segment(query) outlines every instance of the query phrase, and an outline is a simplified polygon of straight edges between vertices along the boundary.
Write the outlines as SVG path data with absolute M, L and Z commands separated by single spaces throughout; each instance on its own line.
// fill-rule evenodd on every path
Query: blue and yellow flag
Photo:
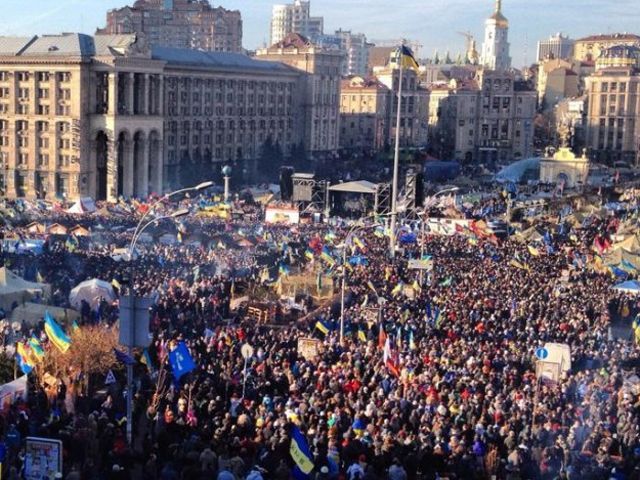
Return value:
M 23 373 L 23 374 L 27 375 L 33 370 L 33 366 L 29 365 L 22 357 L 21 355 L 16 353 L 16 360 L 18 365 Z
M 419 65 L 414 56 L 413 53 L 409 47 L 405 45 L 398 47 L 397 54 L 399 58 L 399 63 L 401 67 L 406 68 L 410 68 L 415 70 L 419 70 Z
M 34 337 L 33 336 L 29 339 L 28 343 L 35 358 L 39 361 L 43 359 L 44 355 L 44 351 L 41 346 L 40 342 Z
M 323 250 L 321 254 L 321 258 L 330 266 L 334 266 L 336 262 L 335 260 L 330 254 L 327 250 Z
M 329 331 L 329 328 L 321 321 L 317 321 L 315 325 L 315 328 L 325 335 L 327 335 Z
M 366 247 L 362 240 L 355 236 L 353 238 L 353 242 L 360 250 L 364 251 Z
M 540 256 L 540 252 L 537 248 L 530 245 L 527 247 L 530 254 L 535 257 Z
M 31 370 L 37 362 L 32 353 L 31 349 L 26 345 L 21 342 L 16 342 L 16 351 L 17 355 L 22 359 L 22 364 L 28 366 Z
M 307 440 L 296 426 L 291 426 L 291 435 L 290 454 L 295 463 L 294 472 L 294 476 L 297 478 L 305 478 L 300 473 L 307 477 L 314 468 L 313 458 L 310 451 Z M 295 472 L 296 467 L 300 472 Z
M 358 331 L 358 337 L 360 341 L 365 342 L 367 341 L 367 337 L 364 331 L 360 329 Z
M 314 253 L 310 249 L 306 249 L 304 254 L 306 258 L 313 262 L 314 259 Z
M 47 310 L 45 313 L 45 332 L 50 341 L 64 354 L 69 348 L 71 343 L 71 340 L 58 323 L 54 319 Z
M 410 350 L 416 350 L 417 346 L 415 342 L 413 330 L 411 330 L 409 338 L 409 346 Z

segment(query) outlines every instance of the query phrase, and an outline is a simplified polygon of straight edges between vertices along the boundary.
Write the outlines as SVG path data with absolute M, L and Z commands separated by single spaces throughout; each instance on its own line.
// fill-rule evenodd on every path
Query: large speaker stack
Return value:
M 293 182 L 292 178 L 294 171 L 293 167 L 287 166 L 283 166 L 280 170 L 280 187 L 281 199 L 284 201 L 291 201 L 293 196 Z

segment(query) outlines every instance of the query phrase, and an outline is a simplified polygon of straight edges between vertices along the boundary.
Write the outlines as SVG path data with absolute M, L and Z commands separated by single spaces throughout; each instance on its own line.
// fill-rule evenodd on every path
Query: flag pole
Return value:
M 390 234 L 389 241 L 390 257 L 395 258 L 396 233 L 397 213 L 397 209 L 399 162 L 400 140 L 401 109 L 403 80 L 403 64 L 402 49 L 399 47 L 397 54 L 397 61 L 399 65 L 399 74 L 398 95 L 396 119 L 396 128 L 393 171 L 392 188 L 392 196 Z

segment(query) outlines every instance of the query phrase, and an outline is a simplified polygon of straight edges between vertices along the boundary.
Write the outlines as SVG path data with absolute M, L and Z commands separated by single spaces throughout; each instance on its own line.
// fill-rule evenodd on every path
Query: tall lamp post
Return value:
M 231 179 L 232 168 L 228 165 L 227 165 L 222 168 L 222 172 L 224 181 L 224 201 L 227 202 L 229 198 L 230 192 L 230 177 Z
M 347 261 L 347 247 L 356 231 L 368 228 L 374 228 L 381 225 L 378 222 L 371 225 L 365 225 L 362 223 L 368 219 L 375 218 L 381 215 L 372 215 L 361 218 L 357 224 L 353 225 L 347 233 L 343 245 L 342 259 L 343 263 L 343 272 L 341 282 L 341 299 L 340 322 L 340 343 L 343 344 L 344 332 L 344 315 L 345 303 L 346 281 L 346 270 L 345 266 Z
M 190 214 L 189 209 L 184 208 L 167 215 L 150 220 L 142 226 L 140 222 L 133 235 L 128 250 L 128 254 L 130 265 L 130 279 L 129 292 L 131 297 L 135 300 L 133 288 L 133 252 L 142 232 L 154 223 L 167 219 L 175 219 Z M 133 365 L 127 365 L 127 422 L 126 431 L 128 444 L 132 446 L 132 426 L 133 420 L 132 415 L 133 411 Z M 131 308 L 129 322 L 129 337 L 128 354 L 131 358 L 133 354 L 133 347 L 135 340 L 135 324 L 136 310 L 134 301 L 134 308 Z M 181 192 L 174 192 L 164 197 L 168 197 Z

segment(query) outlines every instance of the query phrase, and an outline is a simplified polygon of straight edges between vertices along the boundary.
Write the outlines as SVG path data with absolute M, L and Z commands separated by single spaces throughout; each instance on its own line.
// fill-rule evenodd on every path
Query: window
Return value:
M 63 133 L 69 132 L 70 130 L 70 124 L 67 122 L 58 122 L 57 124 L 57 128 L 58 132 Z
M 18 136 L 18 146 L 24 148 L 28 147 L 29 145 L 28 137 L 24 136 Z
M 0 82 L 3 82 L 8 81 L 9 77 L 9 75 L 7 71 L 0 71 Z
M 58 100 L 69 100 L 71 96 L 70 93 L 70 89 L 66 88 L 62 89 L 58 89 Z
M 49 160 L 49 155 L 45 153 L 40 153 L 38 156 L 38 166 L 42 167 L 43 166 L 48 166 Z
M 608 92 L 608 86 L 609 86 L 608 82 L 602 82 L 601 87 L 601 92 Z
M 38 140 L 38 147 L 41 148 L 49 148 L 49 138 L 47 137 L 39 137 Z
M 28 161 L 28 154 L 23 152 L 24 153 L 19 153 L 18 158 L 18 164 L 21 165 L 27 165 Z
M 29 79 L 29 73 L 27 72 L 16 72 L 16 77 L 19 82 L 28 81 Z
M 37 106 L 37 114 L 40 115 L 49 115 L 50 111 L 50 109 L 49 105 L 41 105 L 41 104 Z
M 0 98 L 9 98 L 9 92 L 10 92 L 8 87 L 2 87 L 4 88 L 0 88 Z
M 49 81 L 50 77 L 49 72 L 38 72 L 37 75 L 37 80 L 41 82 L 45 82 Z
M 59 138 L 58 141 L 58 148 L 63 149 L 69 149 L 70 147 L 70 140 L 66 138 Z
M 9 137 L 5 135 L 0 135 L 0 146 L 9 146 Z
M 18 97 L 21 99 L 27 99 L 29 96 L 29 88 L 19 88 L 18 91 Z
M 49 89 L 47 88 L 39 88 L 38 91 L 38 98 L 41 99 L 48 99 L 49 97 Z
M 19 115 L 28 115 L 29 113 L 29 106 L 27 103 L 17 104 L 17 110 L 16 110 Z
M 69 72 L 57 72 L 56 77 L 58 82 L 65 83 L 70 81 L 71 79 L 71 73 Z
M 49 123 L 45 121 L 40 121 L 36 122 L 36 128 L 37 132 L 47 132 L 49 128 Z
M 70 157 L 69 155 L 59 154 L 58 157 L 58 167 L 68 167 L 70 164 Z

